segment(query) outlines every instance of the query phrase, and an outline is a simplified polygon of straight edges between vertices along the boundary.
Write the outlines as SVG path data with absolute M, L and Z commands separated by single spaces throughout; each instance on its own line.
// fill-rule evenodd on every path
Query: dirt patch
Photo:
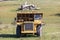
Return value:
M 54 32 L 52 33 L 48 33 L 45 35 L 51 35 L 56 34 L 60 34 L 60 32 Z
M 16 25 L 6 24 L 1 24 L 0 26 L 0 30 L 4 29 L 13 28 L 11 27 L 16 27 Z

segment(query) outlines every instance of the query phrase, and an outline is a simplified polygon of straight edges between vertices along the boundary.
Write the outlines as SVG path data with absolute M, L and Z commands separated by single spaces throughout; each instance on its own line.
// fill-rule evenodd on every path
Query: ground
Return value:
M 21 38 L 16 38 L 15 31 L 16 31 L 16 25 L 10 24 L 13 23 L 14 19 L 16 17 L 16 10 L 17 10 L 17 8 L 20 6 L 20 4 L 24 3 L 26 0 L 23 0 L 21 1 L 21 0 L 18 1 L 4 1 L 4 2 L 0 2 L 0 40 L 60 40 L 60 0 L 38 0 L 36 1 L 36 0 L 30 0 L 29 3 L 32 3 L 36 5 L 36 7 L 40 8 L 39 12 L 40 11 L 43 12 L 44 15 L 43 15 L 43 20 L 45 22 L 45 25 L 41 27 L 43 27 L 43 30 L 42 30 L 43 31 L 43 36 L 41 38 L 40 37 L 35 37 L 35 36 L 21 37 Z M 28 0 L 27 1 L 28 1 Z

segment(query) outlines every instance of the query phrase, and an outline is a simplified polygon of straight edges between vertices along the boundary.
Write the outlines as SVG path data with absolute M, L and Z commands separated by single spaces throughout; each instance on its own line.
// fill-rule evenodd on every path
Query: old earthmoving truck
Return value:
M 31 34 L 35 35 L 40 36 L 40 34 L 41 30 L 40 30 L 42 22 L 43 13 L 39 12 L 41 11 L 35 10 L 21 10 L 23 11 L 19 11 L 18 10 L 17 15 L 16 19 L 17 17 L 16 24 L 17 22 L 16 35 L 19 37 L 23 35 L 21 34 L 25 35 L 27 34 Z

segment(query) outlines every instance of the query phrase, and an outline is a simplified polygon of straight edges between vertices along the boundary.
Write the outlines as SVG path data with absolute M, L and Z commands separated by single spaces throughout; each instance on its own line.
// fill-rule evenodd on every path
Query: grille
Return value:
M 33 23 L 25 23 L 25 30 L 33 30 Z

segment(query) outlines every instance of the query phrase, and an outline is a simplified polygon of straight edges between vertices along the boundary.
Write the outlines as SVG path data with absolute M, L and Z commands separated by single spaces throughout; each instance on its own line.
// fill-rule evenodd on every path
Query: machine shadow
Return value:
M 56 13 L 56 14 L 49 15 L 52 16 L 56 16 L 60 17 L 60 13 Z
M 56 13 L 58 14 L 55 14 L 55 16 L 60 16 L 60 13 Z
M 7 38 L 16 38 L 16 35 L 14 34 L 0 34 L 0 37 Z
M 0 34 L 0 37 L 5 38 L 23 38 L 34 37 L 38 37 L 36 36 L 31 35 L 25 36 L 17 37 L 16 34 Z

